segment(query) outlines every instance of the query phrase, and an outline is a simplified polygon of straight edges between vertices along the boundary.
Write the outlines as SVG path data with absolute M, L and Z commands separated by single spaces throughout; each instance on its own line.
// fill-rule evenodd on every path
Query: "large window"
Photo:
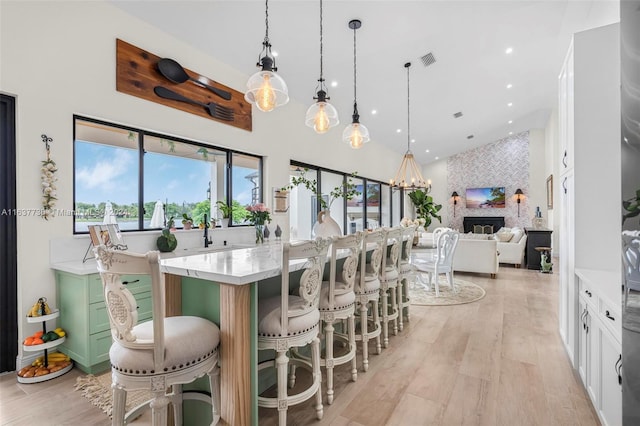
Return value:
M 327 202 L 331 202 L 330 215 L 338 224 L 343 234 L 349 234 L 366 229 L 376 228 L 380 226 L 390 226 L 392 220 L 398 224 L 401 219 L 392 217 L 391 205 L 391 191 L 389 186 L 378 181 L 361 177 L 354 177 L 349 173 L 330 170 L 308 164 L 291 161 L 290 176 L 295 177 L 303 176 L 310 181 L 315 181 L 320 189 L 321 196 Z M 293 188 L 291 192 L 290 217 L 290 234 L 292 239 L 309 239 L 314 237 L 312 230 L 321 207 L 316 194 L 309 190 L 303 184 Z M 341 197 L 330 201 L 330 193 L 337 187 L 343 186 L 345 181 L 349 181 L 355 185 L 359 194 L 349 201 Z
M 221 216 L 216 205 L 218 201 L 234 207 L 234 224 L 244 224 L 245 205 L 262 201 L 262 162 L 260 157 L 217 148 L 204 144 L 74 116 L 75 124 L 74 161 L 74 209 L 76 213 L 74 223 L 74 233 L 88 232 L 88 224 L 117 223 L 122 230 L 142 230 L 163 228 L 173 218 L 175 227 L 182 228 L 183 218 L 191 219 L 196 227 L 207 217 L 207 221 Z M 233 182 L 232 191 L 229 182 Z

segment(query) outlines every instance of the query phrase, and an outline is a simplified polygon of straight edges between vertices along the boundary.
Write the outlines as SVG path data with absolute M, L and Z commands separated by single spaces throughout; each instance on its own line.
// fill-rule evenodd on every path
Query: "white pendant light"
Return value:
M 426 189 L 428 193 L 431 188 L 431 183 L 424 180 L 420 171 L 420 168 L 416 162 L 413 154 L 410 149 L 410 143 L 411 139 L 410 132 L 410 89 L 409 74 L 411 63 L 409 62 L 404 65 L 407 70 L 407 150 L 403 157 L 401 164 L 396 174 L 394 179 L 390 180 L 390 185 L 393 187 L 405 189 Z
M 265 37 L 263 43 L 263 47 L 256 65 L 262 69 L 251 76 L 247 83 L 247 90 L 245 94 L 245 100 L 250 103 L 255 104 L 258 109 L 265 112 L 268 112 L 279 106 L 284 105 L 289 101 L 288 90 L 286 83 L 276 72 L 275 59 L 271 52 L 271 47 L 268 34 L 269 29 L 268 14 L 268 0 L 265 0 Z
M 346 127 L 343 133 L 342 140 L 347 143 L 349 143 L 352 148 L 357 149 L 361 148 L 363 144 L 369 142 L 370 138 L 368 129 L 359 122 L 359 116 L 357 106 L 357 96 L 356 98 L 357 90 L 357 83 L 356 74 L 357 70 L 356 55 L 356 30 L 361 27 L 362 24 L 360 20 L 351 20 L 348 25 L 350 29 L 353 29 L 354 35 L 354 108 L 352 118 L 352 123 Z
M 330 97 L 327 96 L 327 92 L 323 75 L 323 13 L 322 0 L 320 0 L 320 78 L 318 79 L 317 96 L 313 98 L 318 101 L 311 105 L 306 113 L 305 120 L 305 124 L 309 127 L 313 128 L 317 133 L 321 134 L 326 133 L 330 128 L 339 124 L 339 119 L 337 111 L 334 106 L 329 103 Z

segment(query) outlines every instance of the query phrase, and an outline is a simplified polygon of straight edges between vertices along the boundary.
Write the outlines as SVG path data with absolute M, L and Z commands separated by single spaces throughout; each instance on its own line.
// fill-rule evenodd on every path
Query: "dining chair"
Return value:
M 416 260 L 414 264 L 417 270 L 428 274 L 428 280 L 427 285 L 430 289 L 433 280 L 436 296 L 439 297 L 439 278 L 440 274 L 445 274 L 452 291 L 455 292 L 453 272 L 453 259 L 459 236 L 459 232 L 448 230 L 442 232 L 437 239 L 436 253 L 432 257 L 424 259 Z
M 358 326 L 356 330 L 356 341 L 360 341 L 362 347 L 363 371 L 367 372 L 369 364 L 369 352 L 368 348 L 369 340 L 375 339 L 377 355 L 382 351 L 380 335 L 381 331 L 381 325 L 379 315 L 380 283 L 379 276 L 381 263 L 387 231 L 383 228 L 378 228 L 370 232 L 365 232 L 360 253 L 360 258 L 355 280 L 355 286 L 356 310 Z
M 640 233 L 637 231 L 622 231 L 623 250 L 622 254 L 623 258 L 624 274 L 625 279 L 624 288 L 624 307 L 627 308 L 629 295 L 630 291 L 640 292 Z
M 277 389 L 277 397 L 258 396 L 258 407 L 277 408 L 279 415 L 279 426 L 287 425 L 287 411 L 289 406 L 301 403 L 315 396 L 316 400 L 315 408 L 317 418 L 322 419 L 323 409 L 321 390 L 320 348 L 318 335 L 320 318 L 319 304 L 324 270 L 330 239 L 317 239 L 294 244 L 290 243 L 282 243 L 281 291 L 279 295 L 260 300 L 258 306 L 258 350 L 273 350 L 276 354 L 275 359 L 262 362 L 258 366 L 258 372 L 270 367 L 276 367 Z M 296 373 L 292 373 L 293 378 L 288 378 L 289 365 L 302 367 L 312 370 L 312 383 L 305 389 L 293 395 L 287 395 L 287 385 L 294 387 Z M 302 358 L 286 356 L 291 348 L 301 348 L 311 345 L 311 361 Z M 296 265 L 295 272 L 290 274 L 291 265 Z M 292 287 L 295 294 L 290 294 L 290 283 Z
M 399 330 L 403 331 L 403 319 L 410 320 L 410 288 L 415 277 L 415 271 L 411 259 L 413 244 L 413 239 L 418 225 L 412 225 L 407 227 L 402 228 L 402 246 L 399 264 L 398 297 L 399 311 Z
M 123 425 L 140 414 L 144 409 L 151 408 L 153 426 L 163 426 L 167 424 L 167 405 L 172 402 L 174 410 L 174 424 L 182 425 L 182 399 L 206 400 L 212 407 L 212 425 L 219 422 L 220 402 L 218 355 L 219 351 L 220 331 L 217 325 L 206 319 L 193 316 L 165 317 L 165 294 L 164 275 L 159 272 L 159 251 L 149 251 L 145 255 L 111 249 L 101 244 L 93 249 L 103 286 L 103 291 L 113 340 L 109 353 L 112 375 L 113 404 L 112 425 Z M 152 319 L 138 324 L 137 304 L 134 296 L 127 288 L 123 275 L 147 275 L 151 277 Z M 125 414 L 126 395 L 129 390 L 149 390 L 153 397 L 148 401 Z M 206 374 L 209 378 L 211 396 L 203 397 L 201 393 L 183 393 L 180 385 L 192 382 Z
M 384 242 L 382 261 L 380 269 L 380 293 L 381 303 L 380 303 L 383 343 L 384 348 L 388 348 L 389 344 L 389 326 L 393 322 L 393 332 L 396 336 L 398 332 L 398 323 L 399 309 L 397 293 L 398 280 L 399 276 L 398 267 L 400 252 L 402 235 L 402 231 L 400 227 L 387 228 L 386 240 Z
M 323 281 L 321 290 L 319 307 L 320 315 L 320 333 L 324 333 L 325 356 L 321 358 L 321 365 L 326 366 L 326 377 L 327 399 L 328 404 L 332 404 L 334 398 L 333 379 L 333 367 L 351 362 L 351 381 L 357 381 L 355 327 L 355 295 L 354 288 L 363 236 L 363 232 L 359 231 L 354 234 L 338 237 L 333 237 L 331 247 L 331 253 L 329 261 L 328 281 Z M 338 357 L 334 357 L 334 340 L 336 336 L 334 327 L 334 323 L 340 320 L 346 320 L 346 334 L 338 334 L 338 336 L 345 336 L 348 350 L 345 354 Z M 338 261 L 338 253 L 346 251 L 347 255 Z M 324 331 L 321 327 L 324 322 Z M 341 262 L 342 266 L 337 268 Z

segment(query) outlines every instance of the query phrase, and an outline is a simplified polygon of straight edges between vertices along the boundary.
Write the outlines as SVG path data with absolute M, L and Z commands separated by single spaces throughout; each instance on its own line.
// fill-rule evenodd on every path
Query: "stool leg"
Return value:
M 399 327 L 398 324 L 399 323 L 398 318 L 398 308 L 397 291 L 398 285 L 396 281 L 396 286 L 389 289 L 391 301 L 391 306 L 392 313 L 396 314 L 393 320 L 393 332 L 394 336 L 397 336 Z
M 112 419 L 112 426 L 123 426 L 124 424 L 125 411 L 126 397 L 126 391 L 122 387 L 118 385 L 114 382 L 112 385 L 113 400 Z
M 212 426 L 217 424 L 220 419 L 221 399 L 220 390 L 220 368 L 216 365 L 208 374 L 211 393 L 212 405 Z
M 376 330 L 382 326 L 379 315 L 379 310 L 378 301 L 374 300 L 370 303 L 372 303 L 372 310 L 373 314 L 372 315 L 373 319 L 374 327 L 376 327 Z M 376 348 L 378 356 L 382 352 L 381 341 L 380 332 L 376 337 Z
M 163 425 L 167 424 L 167 409 L 169 402 L 169 398 L 165 394 L 165 389 L 153 393 L 154 397 L 151 402 L 150 405 L 152 412 L 152 425 Z
M 369 341 L 368 332 L 368 326 L 367 305 L 367 301 L 360 302 L 360 319 L 361 323 L 362 345 L 363 369 L 366 372 L 368 369 L 368 339 Z
M 403 305 L 403 288 L 404 286 L 401 279 L 399 278 L 398 277 L 397 291 L 397 295 L 398 317 L 398 328 L 401 332 L 403 329 L 403 310 L 404 312 Z
M 286 426 L 287 412 L 288 408 L 287 389 L 287 374 L 289 358 L 286 355 L 286 350 L 281 352 L 277 352 L 276 362 L 277 374 L 277 378 L 278 394 L 277 392 L 278 403 L 279 425 L 282 426 Z
M 353 352 L 353 357 L 351 361 L 351 367 L 352 381 L 356 382 L 357 378 L 357 372 L 356 351 L 355 328 L 355 314 L 352 314 L 348 319 L 348 338 L 349 342 L 350 352 Z
M 333 351 L 334 329 L 332 320 L 326 321 L 325 330 L 325 362 L 327 378 L 327 402 L 329 405 L 332 404 L 334 398 L 333 381 L 333 372 L 334 366 Z
M 173 402 L 174 426 L 180 426 L 184 423 L 182 422 L 183 416 L 183 395 L 182 386 L 178 384 L 172 386 L 172 395 L 171 401 Z
M 321 386 L 322 379 L 320 365 L 320 349 L 319 340 L 316 336 L 311 343 L 313 376 L 314 384 L 317 380 L 318 384 L 318 388 L 316 394 L 316 411 L 317 419 L 321 420 L 323 416 L 322 391 L 322 384 Z
M 385 285 L 385 288 L 380 290 L 382 301 L 382 309 L 381 307 L 382 315 L 382 324 L 383 344 L 385 349 L 389 347 L 388 328 L 388 321 L 389 323 L 388 314 L 388 293 Z

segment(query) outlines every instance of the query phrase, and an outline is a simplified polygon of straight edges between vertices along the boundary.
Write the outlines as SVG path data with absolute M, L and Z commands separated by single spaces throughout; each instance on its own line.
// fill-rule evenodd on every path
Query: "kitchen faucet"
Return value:
M 204 241 L 204 247 L 207 248 L 212 242 L 210 238 L 209 239 L 208 230 L 209 226 L 207 214 L 204 214 L 204 237 L 203 235 Z

